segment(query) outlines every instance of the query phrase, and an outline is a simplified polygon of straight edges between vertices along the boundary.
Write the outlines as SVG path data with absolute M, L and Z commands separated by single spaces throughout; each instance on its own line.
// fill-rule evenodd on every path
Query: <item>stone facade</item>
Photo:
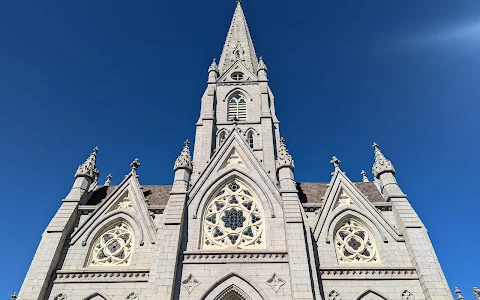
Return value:
M 253 300 L 282 299 L 373 299 L 434 300 L 453 299 L 425 227 L 396 182 L 393 165 L 374 143 L 374 182 L 370 182 L 362 170 L 362 182 L 353 183 L 340 169 L 340 160 L 333 158 L 334 171 L 329 183 L 297 183 L 294 177 L 294 162 L 279 131 L 279 122 L 275 114 L 274 98 L 269 86 L 265 61 L 257 58 L 242 8 L 238 1 L 219 63 L 214 60 L 208 70 L 208 81 L 196 127 L 193 162 L 187 140 L 174 166 L 174 178 L 172 186 L 141 186 L 136 173 L 141 165 L 137 158 L 131 165 L 131 171 L 118 186 L 110 186 L 110 174 L 103 186 L 98 185 L 97 149 L 79 166 L 72 189 L 46 229 L 18 296 L 20 300 L 151 299 L 249 299 Z

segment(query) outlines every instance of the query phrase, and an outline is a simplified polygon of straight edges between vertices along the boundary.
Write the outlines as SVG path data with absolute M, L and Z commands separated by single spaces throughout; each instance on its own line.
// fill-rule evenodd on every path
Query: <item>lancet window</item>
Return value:
M 242 93 L 237 91 L 232 94 L 228 99 L 228 120 L 231 121 L 245 121 L 247 116 L 247 105 L 246 98 Z
M 335 247 L 337 252 L 337 256 L 340 263 L 371 263 L 380 262 L 376 244 L 370 232 L 359 222 L 353 219 L 349 219 L 343 222 L 335 235 Z
M 115 266 L 130 265 L 131 257 L 134 246 L 134 234 L 130 225 L 123 221 L 121 221 L 109 227 L 100 234 L 94 242 L 91 248 L 87 266 Z
M 247 134 L 247 142 L 249 146 L 249 147 L 253 149 L 254 147 L 254 133 L 255 132 L 251 131 Z
M 249 187 L 239 180 L 236 179 L 231 181 L 217 191 L 212 199 L 207 203 L 203 219 L 203 249 L 214 249 L 234 247 L 244 249 L 265 249 L 265 224 L 263 208 L 259 199 Z
M 218 147 L 222 146 L 226 139 L 226 133 L 227 132 L 223 131 L 219 134 L 218 141 Z

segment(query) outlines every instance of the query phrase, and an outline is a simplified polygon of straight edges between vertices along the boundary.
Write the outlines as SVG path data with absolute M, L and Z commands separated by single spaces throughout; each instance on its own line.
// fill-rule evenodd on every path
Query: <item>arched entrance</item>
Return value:
M 203 300 L 269 300 L 259 287 L 245 277 L 235 272 L 232 272 L 221 277 L 213 284 L 206 290 L 206 292 L 198 299 Z

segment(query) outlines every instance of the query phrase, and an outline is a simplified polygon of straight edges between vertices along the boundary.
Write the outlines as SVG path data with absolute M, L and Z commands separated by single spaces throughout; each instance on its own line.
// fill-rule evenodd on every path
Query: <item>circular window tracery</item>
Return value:
M 227 184 L 215 194 L 214 198 L 208 203 L 204 214 L 203 227 L 203 249 L 234 247 L 252 249 L 265 249 L 264 234 L 264 216 L 263 209 L 259 200 L 249 188 L 240 181 L 236 180 Z
M 133 242 L 133 231 L 129 225 L 122 221 L 105 231 L 97 238 L 92 247 L 88 265 L 91 266 L 120 265 L 129 265 L 134 243 Z
M 335 237 L 335 245 L 340 262 L 345 263 L 374 262 L 380 262 L 375 242 L 370 233 L 358 222 L 350 218 L 349 220 L 345 221 L 337 231 Z

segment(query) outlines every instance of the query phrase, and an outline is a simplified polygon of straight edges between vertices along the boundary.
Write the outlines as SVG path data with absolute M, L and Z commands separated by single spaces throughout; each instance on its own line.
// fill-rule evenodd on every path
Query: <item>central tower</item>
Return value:
M 196 125 L 196 133 L 194 149 L 194 169 L 192 175 L 192 183 L 194 183 L 205 169 L 211 158 L 234 129 L 238 130 L 241 135 L 256 157 L 261 163 L 271 178 L 275 180 L 275 162 L 277 147 L 279 140 L 279 122 L 275 115 L 274 98 L 268 84 L 267 73 L 267 68 L 262 58 L 257 58 L 255 50 L 241 5 L 238 1 L 225 42 L 219 63 L 214 59 L 208 70 L 208 86 L 202 98 L 200 116 Z

